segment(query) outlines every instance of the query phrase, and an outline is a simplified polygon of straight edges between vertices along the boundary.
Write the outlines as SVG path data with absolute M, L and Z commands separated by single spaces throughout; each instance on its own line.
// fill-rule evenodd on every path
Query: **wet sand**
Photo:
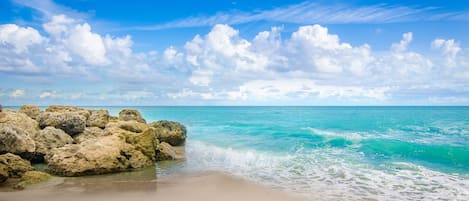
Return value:
M 174 176 L 157 179 L 151 175 L 151 171 L 144 171 L 140 172 L 125 173 L 118 175 L 106 175 L 89 177 L 63 178 L 57 177 L 46 183 L 34 186 L 22 191 L 11 191 L 4 187 L 0 187 L 0 201 L 28 201 L 32 200 L 39 201 L 62 201 L 66 200 L 71 201 L 94 201 L 111 200 L 115 201 L 144 200 L 156 200 L 173 201 L 180 200 L 203 201 L 265 201 L 300 201 L 305 199 L 287 193 L 279 190 L 275 190 L 255 183 L 231 176 L 219 173 L 206 173 Z

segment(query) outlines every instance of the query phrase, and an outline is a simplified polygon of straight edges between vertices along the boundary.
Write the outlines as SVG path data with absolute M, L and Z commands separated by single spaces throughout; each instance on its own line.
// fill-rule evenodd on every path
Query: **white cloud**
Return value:
M 10 97 L 15 98 L 21 97 L 26 95 L 24 94 L 26 94 L 24 90 L 16 89 L 18 90 L 13 91 L 10 95 Z
M 43 42 L 45 40 L 41 36 L 38 31 L 30 27 L 20 27 L 14 24 L 6 24 L 4 25 L 0 25 L 0 45 L 9 45 L 13 47 L 16 53 L 21 53 L 27 51 L 29 46 Z
M 436 39 L 431 43 L 432 48 L 439 50 L 440 50 L 445 58 L 447 65 L 451 67 L 455 65 L 456 65 L 456 58 L 458 54 L 461 50 L 458 43 L 456 43 L 454 39 L 445 40 L 443 39 Z
M 57 93 L 55 92 L 49 91 L 45 91 L 47 92 L 42 92 L 39 96 L 39 98 L 43 99 L 46 98 L 52 98 L 57 97 Z
M 66 40 L 65 45 L 74 53 L 78 55 L 86 61 L 86 63 L 93 65 L 105 65 L 110 63 L 106 57 L 106 50 L 104 45 L 103 40 L 100 35 L 95 33 L 91 32 L 91 27 L 86 23 L 82 24 L 77 24 L 70 32 L 70 34 Z
M 398 52 L 402 52 L 407 50 L 407 47 L 412 40 L 413 38 L 413 33 L 411 32 L 407 32 L 409 33 L 405 33 L 401 36 L 403 37 L 401 41 L 398 43 L 393 44 L 391 48 L 394 51 Z

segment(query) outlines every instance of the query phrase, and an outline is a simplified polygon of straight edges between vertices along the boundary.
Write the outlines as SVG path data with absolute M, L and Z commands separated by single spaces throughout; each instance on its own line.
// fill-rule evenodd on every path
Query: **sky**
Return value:
M 63 0 L 1 0 L 0 5 L 0 104 L 13 106 L 25 104 L 45 105 L 58 104 L 93 106 L 214 105 L 462 105 L 469 105 L 469 2 L 462 0 L 418 0 L 396 1 L 360 0 L 338 1 L 272 0 L 254 1 L 250 0 L 188 1 L 149 1 Z

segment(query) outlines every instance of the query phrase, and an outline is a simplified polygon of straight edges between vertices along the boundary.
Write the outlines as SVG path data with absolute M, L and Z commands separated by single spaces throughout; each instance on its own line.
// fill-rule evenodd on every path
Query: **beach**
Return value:
M 148 174 L 152 170 L 145 170 L 132 173 L 121 173 L 117 174 L 78 178 L 54 178 L 49 182 L 33 186 L 29 189 L 21 191 L 13 191 L 6 189 L 0 187 L 0 201 L 27 201 L 31 200 L 42 201 L 68 200 L 73 201 L 89 201 L 112 200 L 116 201 L 133 200 L 160 200 L 171 201 L 182 200 L 205 201 L 215 200 L 220 201 L 235 201 L 239 200 L 250 201 L 299 201 L 307 199 L 278 190 L 264 186 L 239 178 L 216 172 L 211 172 L 195 174 L 173 176 L 169 178 L 156 179 L 156 173 L 153 178 Z

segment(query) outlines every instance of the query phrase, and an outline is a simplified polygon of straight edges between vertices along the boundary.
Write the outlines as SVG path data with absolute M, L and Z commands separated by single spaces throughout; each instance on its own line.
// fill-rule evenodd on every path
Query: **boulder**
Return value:
M 51 177 L 52 176 L 44 172 L 36 171 L 27 171 L 29 172 L 25 172 L 22 176 L 19 183 L 18 183 L 13 187 L 16 189 L 22 189 L 26 188 L 26 186 L 39 183 L 42 182 L 44 182 L 50 179 Z
M 27 131 L 14 124 L 6 123 L 0 123 L 0 153 L 12 153 L 22 155 L 26 155 L 34 152 L 36 147 L 35 143 L 33 139 Z
M 29 161 L 23 159 L 19 156 L 9 153 L 1 155 L 0 156 L 0 166 L 3 166 L 7 168 L 8 174 L 10 178 L 18 178 L 22 176 L 25 172 L 29 171 L 34 170 Z
M 38 117 L 37 119 L 41 128 L 44 128 L 48 126 L 52 126 L 56 128 L 61 129 L 70 135 L 73 136 L 77 134 L 81 133 L 85 130 L 86 124 L 86 120 L 85 116 L 79 114 L 74 112 L 61 112 L 63 113 L 55 112 L 42 112 Z
M 156 135 L 156 129 L 152 128 L 149 128 L 146 124 L 135 121 L 120 121 L 116 122 L 110 122 L 106 127 L 105 132 L 109 135 L 115 135 L 122 136 L 126 142 L 132 145 L 139 151 L 140 151 L 151 160 L 155 162 L 156 156 L 156 149 L 159 142 Z
M 36 153 L 42 156 L 46 155 L 50 150 L 54 148 L 58 148 L 62 147 L 67 144 L 71 144 L 75 141 L 70 136 L 62 130 L 49 126 L 40 131 L 40 132 L 34 139 L 36 143 Z
M 20 107 L 19 112 L 25 114 L 33 119 L 37 119 L 37 117 L 41 112 L 40 108 L 38 106 L 32 105 L 24 105 Z
M 111 122 L 106 125 L 106 129 L 105 130 L 109 131 L 113 129 L 117 128 L 132 132 L 136 133 L 140 133 L 150 127 L 146 124 L 132 120 L 130 121 L 123 121 Z
M 90 111 L 85 109 L 72 106 L 68 106 L 54 105 L 50 105 L 46 110 L 46 112 L 57 112 L 61 113 L 68 112 L 72 112 L 77 113 L 87 118 L 90 116 Z
M 52 150 L 45 158 L 48 165 L 46 169 L 48 172 L 62 176 L 72 176 L 91 175 L 127 171 L 131 169 L 140 168 L 152 165 L 154 163 L 131 145 L 126 143 L 122 137 L 117 135 L 111 135 L 98 138 L 95 140 L 88 140 L 78 144 L 67 145 L 63 147 Z
M 163 142 L 158 145 L 158 146 L 156 158 L 157 161 L 172 160 L 180 159 L 183 157 L 178 156 L 178 155 L 171 145 L 165 142 Z
M 162 120 L 164 121 L 153 122 L 149 124 L 149 126 L 157 129 L 157 138 L 158 138 L 160 142 L 166 142 L 173 146 L 179 146 L 184 144 L 185 143 L 186 135 L 186 130 L 185 126 L 177 122 Z
M 84 131 L 84 132 L 74 136 L 73 139 L 74 139 L 76 143 L 81 143 L 87 140 L 92 139 L 96 139 L 96 138 L 108 135 L 104 130 L 98 127 L 86 127 Z
M 107 110 L 90 110 L 90 115 L 88 119 L 87 118 L 86 126 L 91 127 L 97 127 L 104 128 L 109 121 L 109 114 Z
M 4 124 L 6 123 L 14 125 L 20 129 L 24 131 L 24 133 L 31 137 L 34 137 L 39 131 L 39 129 L 38 122 L 26 115 L 26 114 L 13 111 L 3 111 L 0 116 L 0 124 Z
M 139 111 L 131 109 L 123 109 L 119 114 L 119 120 L 124 121 L 130 121 L 132 120 L 143 123 L 146 123 L 145 119 L 143 119 Z

